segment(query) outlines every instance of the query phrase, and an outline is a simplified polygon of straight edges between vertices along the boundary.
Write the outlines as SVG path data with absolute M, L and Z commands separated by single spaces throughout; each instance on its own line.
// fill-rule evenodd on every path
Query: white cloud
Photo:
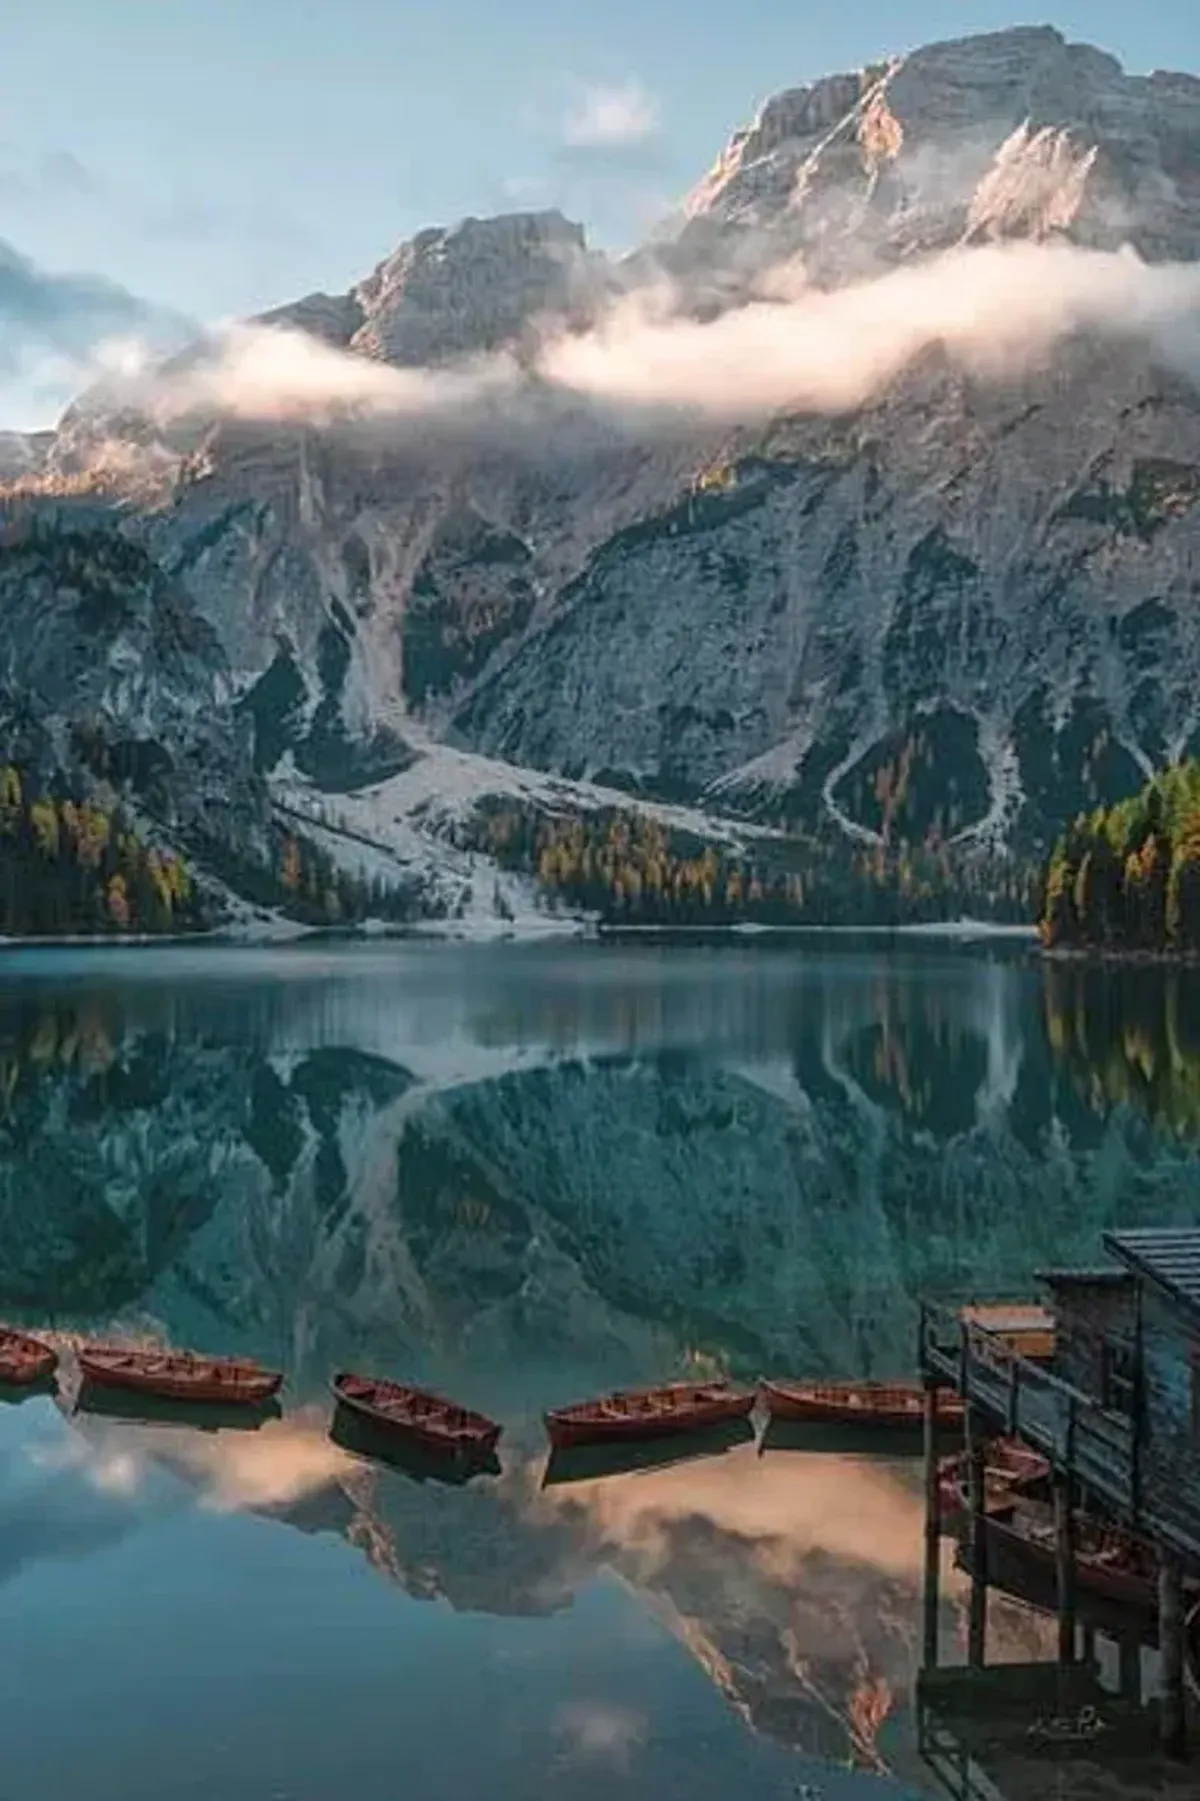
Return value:
M 562 135 L 564 143 L 569 149 L 591 151 L 618 150 L 644 144 L 659 133 L 659 112 L 656 100 L 638 81 L 631 80 L 622 84 L 609 86 L 599 85 L 588 88 L 564 121 Z
M 512 389 L 518 376 L 513 360 L 500 354 L 444 369 L 401 368 L 346 353 L 296 329 L 240 323 L 219 332 L 206 352 L 165 379 L 151 375 L 141 398 L 147 408 L 163 421 L 193 412 L 212 412 L 239 419 L 272 422 L 330 423 L 339 418 L 421 417 L 458 415 Z
M 606 1760 L 619 1765 L 626 1765 L 632 1751 L 646 1736 L 648 1724 L 646 1717 L 626 1708 L 598 1701 L 576 1701 L 560 1707 L 556 1722 L 560 1735 L 568 1742 L 576 1758 Z
M 1148 265 L 1130 251 L 1112 253 L 1062 246 L 1014 243 L 953 250 L 831 292 L 807 286 L 802 269 L 780 265 L 755 299 L 701 323 L 681 311 L 681 298 L 668 284 L 638 290 L 606 313 L 590 331 L 550 334 L 524 356 L 492 355 L 447 368 L 398 368 L 341 351 L 295 330 L 243 325 L 231 327 L 189 366 L 153 378 L 140 399 L 161 417 L 208 410 L 244 419 L 325 422 L 342 417 L 472 422 L 491 409 L 509 425 L 518 424 L 529 370 L 563 396 L 605 405 L 648 427 L 663 415 L 751 422 L 781 411 L 833 414 L 863 405 L 886 388 L 919 353 L 933 345 L 984 376 L 1036 366 L 1061 340 L 1078 331 L 1145 342 L 1185 371 L 1200 374 L 1200 264 Z
M 1035 363 L 1076 330 L 1147 342 L 1180 366 L 1200 373 L 1200 264 L 1147 265 L 1131 251 L 1110 253 L 1057 245 L 1012 244 L 954 250 L 830 292 L 806 286 L 801 270 L 776 271 L 771 298 L 758 299 L 703 322 L 681 316 L 662 293 L 632 295 L 590 333 L 560 337 L 544 346 L 539 370 L 547 380 L 577 395 L 618 406 L 689 411 L 732 421 L 753 419 L 778 411 L 836 413 L 862 405 L 884 389 L 922 351 L 939 344 L 958 361 L 983 374 L 1003 374 Z

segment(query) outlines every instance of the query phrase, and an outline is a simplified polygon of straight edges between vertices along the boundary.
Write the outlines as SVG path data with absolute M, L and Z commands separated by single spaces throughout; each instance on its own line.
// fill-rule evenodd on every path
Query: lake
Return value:
M 6 950 L 0 953 L 0 1318 L 69 1334 L 118 1332 L 257 1357 L 287 1372 L 283 1415 L 252 1432 L 106 1417 L 43 1394 L 0 1405 L 1 1801 L 312 1801 L 606 1796 L 870 1801 L 941 1794 L 918 1752 L 912 1693 L 918 1655 L 922 1512 L 916 1460 L 737 1447 L 706 1459 L 547 1484 L 542 1410 L 603 1389 L 686 1372 L 884 1374 L 911 1369 L 922 1293 L 1022 1293 L 1039 1267 L 1096 1260 L 1106 1226 L 1195 1220 L 1200 1209 L 1200 986 L 1195 975 L 1045 967 L 1024 948 L 841 940 L 711 947 L 658 944 Z M 329 1437 L 328 1376 L 345 1365 L 428 1383 L 503 1420 L 500 1471 L 457 1486 L 375 1465 Z M 1053 1621 L 1003 1601 L 991 1611 L 993 1656 L 1052 1655 Z M 963 1655 L 966 1590 L 947 1562 L 944 1653 Z

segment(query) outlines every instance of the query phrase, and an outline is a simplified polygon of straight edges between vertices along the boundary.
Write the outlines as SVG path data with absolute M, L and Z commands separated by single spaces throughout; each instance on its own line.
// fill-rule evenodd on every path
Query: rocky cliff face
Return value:
M 556 396 L 532 373 L 478 429 L 197 422 L 166 436 L 104 408 L 74 412 L 46 453 L 41 488 L 94 478 L 131 502 L 148 550 L 212 628 L 255 729 L 264 771 L 285 759 L 327 792 L 384 779 L 436 740 L 559 775 L 603 779 L 639 793 L 825 828 L 848 839 L 1036 845 L 1088 802 L 1128 791 L 1163 760 L 1199 749 L 1200 398 L 1136 342 L 1074 334 L 1033 370 L 971 375 L 933 344 L 874 398 L 829 420 L 781 406 L 768 425 L 658 429 Z M 426 374 L 498 352 L 520 371 L 549 330 L 580 330 L 620 296 L 668 280 L 696 319 L 796 287 L 835 288 L 959 247 L 1016 241 L 1133 249 L 1150 262 L 1200 258 L 1200 82 L 1183 75 L 1127 76 L 1112 58 L 1045 27 L 961 40 L 779 94 L 730 143 L 674 220 L 624 264 L 607 264 L 559 214 L 520 215 L 421 233 L 345 296 L 314 295 L 267 316 L 355 359 Z
M 236 717 L 236 692 L 220 641 L 180 585 L 167 578 L 136 537 L 115 530 L 108 515 L 83 503 L 35 512 L 0 513 L 0 735 L 5 757 L 50 779 L 58 771 L 85 768 L 94 780 L 121 786 L 165 832 L 245 849 L 260 834 L 266 815 L 266 794 L 253 780 L 249 733 Z

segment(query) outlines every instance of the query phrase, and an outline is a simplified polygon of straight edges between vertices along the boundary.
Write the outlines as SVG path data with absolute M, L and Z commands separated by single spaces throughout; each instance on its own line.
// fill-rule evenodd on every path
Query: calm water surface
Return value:
M 215 1350 L 249 1352 L 287 1371 L 285 1413 L 253 1433 L 104 1417 L 48 1395 L 0 1405 L 0 1796 L 5 1801 L 390 1801 L 390 1797 L 792 1797 L 847 1801 L 940 1793 L 919 1756 L 913 1704 L 921 1549 L 920 1473 L 914 1461 L 740 1447 L 706 1460 L 547 1484 L 541 1410 L 595 1390 L 696 1369 L 884 1374 L 911 1367 L 920 1293 L 1020 1291 L 1039 1266 L 1095 1258 L 1106 1225 L 1195 1219 L 1200 1211 L 1200 993 L 1193 979 L 1045 971 L 1023 952 L 802 948 L 388 946 L 260 951 L 4 952 L 0 961 L 0 1317 L 69 1333 L 117 1330 Z M 501 1472 L 457 1487 L 370 1464 L 329 1439 L 328 1374 L 346 1364 L 429 1382 L 503 1420 Z M 1052 1625 L 1003 1602 L 992 1611 L 993 1656 L 1049 1655 Z M 947 1576 L 945 1654 L 962 1657 L 964 1592 Z

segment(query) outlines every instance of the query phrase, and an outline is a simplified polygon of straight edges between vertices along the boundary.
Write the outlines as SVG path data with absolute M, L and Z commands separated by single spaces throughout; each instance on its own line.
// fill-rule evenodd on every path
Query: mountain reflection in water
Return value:
M 908 1793 L 928 1793 L 911 1729 L 921 1525 L 914 1463 L 735 1446 L 716 1458 L 544 1486 L 543 1409 L 607 1389 L 685 1372 L 881 1374 L 911 1367 L 917 1298 L 933 1289 L 1020 1290 L 1039 1266 L 1092 1259 L 1105 1226 L 1195 1217 L 1200 1181 L 1184 1103 L 1192 1052 L 1179 1020 L 1195 1002 L 1150 971 L 1135 1003 L 1007 952 L 572 947 L 390 947 L 6 954 L 0 1006 L 0 1318 L 252 1355 L 287 1372 L 283 1417 L 242 1433 L 59 1412 L 43 1399 L 0 1410 L 0 1571 L 35 1650 L 70 1603 L 85 1634 L 136 1613 L 111 1677 L 162 1631 L 152 1596 L 186 1589 L 170 1650 L 205 1684 L 202 1647 L 233 1632 L 235 1660 L 298 1656 L 293 1678 L 258 1675 L 293 1724 L 260 1753 L 231 1725 L 222 1801 L 286 1788 L 271 1757 L 295 1752 L 303 1801 L 338 1793 L 314 1738 L 328 1687 L 356 1719 L 392 1661 L 431 1795 L 471 1780 L 504 1795 L 607 1792 L 617 1770 L 631 1793 L 783 1795 L 810 1779 L 833 1801 L 870 1794 L 885 1772 Z M 329 1373 L 349 1366 L 429 1384 L 504 1422 L 500 1473 L 454 1486 L 410 1480 L 329 1439 Z M 3 1779 L 15 1801 L 71 1788 L 50 1728 Z M 1036 1656 L 1051 1648 L 1044 1621 L 1000 1602 L 991 1611 L 992 1656 Z M 361 1801 L 389 1794 L 394 1708 L 360 1726 Z M 99 1759 L 87 1776 L 100 1800 L 202 1794 L 198 1785 L 103 1786 Z M 469 1695 L 494 1724 L 432 1738 L 432 1719 Z M 946 1646 L 964 1638 L 961 1580 L 947 1571 Z M 0 1700 L 37 1713 L 39 1698 L 9 1665 Z M 70 1691 L 85 1713 L 104 1687 L 96 1664 Z M 200 1714 L 180 1702 L 170 1716 L 185 1737 Z M 240 1624 L 210 1611 L 227 1591 Z

